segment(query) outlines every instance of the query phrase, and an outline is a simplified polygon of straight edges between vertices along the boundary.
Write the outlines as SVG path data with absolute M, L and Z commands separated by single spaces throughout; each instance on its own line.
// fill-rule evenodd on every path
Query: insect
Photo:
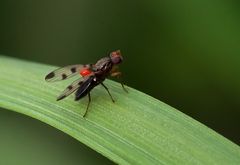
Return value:
M 53 82 L 67 79 L 76 75 L 78 74 L 82 75 L 80 76 L 82 77 L 76 80 L 71 84 L 57 97 L 57 101 L 61 100 L 68 96 L 74 92 L 75 92 L 75 101 L 77 101 L 84 97 L 84 96 L 88 95 L 88 102 L 86 110 L 83 116 L 84 118 L 87 114 L 88 110 L 91 100 L 91 96 L 90 93 L 93 88 L 100 84 L 104 87 L 113 102 L 115 102 L 108 88 L 104 85 L 103 81 L 109 76 L 116 77 L 120 78 L 122 74 L 119 70 L 118 66 L 123 60 L 120 50 L 110 52 L 110 56 L 104 57 L 99 60 L 94 64 L 90 64 L 84 65 L 79 64 L 66 66 L 55 70 L 46 75 L 45 80 L 48 82 Z M 125 88 L 123 83 L 121 80 L 121 83 L 123 90 L 127 92 L 126 88 Z

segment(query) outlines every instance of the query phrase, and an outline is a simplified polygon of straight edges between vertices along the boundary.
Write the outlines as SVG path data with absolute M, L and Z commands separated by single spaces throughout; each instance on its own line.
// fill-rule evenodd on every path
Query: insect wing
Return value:
M 71 65 L 60 68 L 57 69 L 51 72 L 47 75 L 46 74 L 45 80 L 49 82 L 53 82 L 67 79 L 68 78 L 69 78 L 78 74 L 82 68 L 86 67 L 86 66 L 79 64 L 75 64 L 77 65 Z
M 89 93 L 91 89 L 95 87 L 98 83 L 95 79 L 96 79 L 95 76 L 89 76 L 88 78 L 84 80 L 80 87 L 78 89 L 76 93 L 75 94 L 75 100 L 78 100 L 87 95 L 88 91 Z
M 58 101 L 68 96 L 78 89 L 80 87 L 84 80 L 81 78 L 76 80 L 72 83 L 72 84 L 67 87 L 58 97 L 57 100 Z

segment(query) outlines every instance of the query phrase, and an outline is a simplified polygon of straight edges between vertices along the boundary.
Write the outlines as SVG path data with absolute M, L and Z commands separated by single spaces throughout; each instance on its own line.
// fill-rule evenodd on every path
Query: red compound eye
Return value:
M 112 58 L 113 57 L 116 57 L 121 55 L 120 50 L 118 50 L 111 53 Z
M 112 56 L 114 57 L 119 55 L 115 52 L 112 52 Z
M 86 76 L 92 73 L 93 72 L 88 69 L 84 69 L 80 71 L 80 75 L 84 77 L 85 76 Z

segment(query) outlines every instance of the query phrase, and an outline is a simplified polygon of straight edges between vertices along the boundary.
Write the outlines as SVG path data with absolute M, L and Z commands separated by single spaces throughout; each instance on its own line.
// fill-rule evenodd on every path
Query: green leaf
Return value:
M 81 117 L 85 111 L 87 104 L 87 97 L 78 102 L 74 101 L 74 97 L 70 96 L 62 101 L 57 102 L 56 98 L 72 80 L 53 83 L 48 83 L 44 81 L 45 75 L 57 67 L 55 67 L 31 62 L 23 61 L 7 57 L 0 56 L 0 107 L 21 113 L 30 116 L 48 124 L 68 134 L 112 160 L 119 164 L 224 164 L 240 164 L 240 147 L 230 141 L 207 127 L 168 105 L 143 93 L 127 86 L 129 93 L 125 93 L 118 83 L 108 80 L 105 82 L 117 102 L 113 103 L 104 89 L 100 86 L 96 87 L 92 92 L 92 100 L 88 114 L 86 118 Z

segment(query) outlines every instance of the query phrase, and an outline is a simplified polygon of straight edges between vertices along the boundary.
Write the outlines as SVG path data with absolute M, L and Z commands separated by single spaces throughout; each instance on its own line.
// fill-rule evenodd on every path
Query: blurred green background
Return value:
M 181 1 L 177 0 L 154 0 L 142 1 L 134 0 L 130 1 L 126 0 L 117 1 L 107 0 L 77 0 L 44 0 L 40 1 L 22 0 L 0 0 L 0 53 L 9 56 L 44 63 L 61 66 L 78 63 L 93 63 L 111 51 L 117 49 L 121 49 L 124 59 L 121 69 L 124 74 L 126 84 L 150 95 L 176 108 L 208 126 L 239 145 L 240 128 L 240 75 L 240 3 L 236 0 L 205 0 L 197 1 L 185 0 Z M 62 142 L 57 139 L 63 137 L 67 139 L 61 150 L 71 150 L 77 158 L 81 153 L 79 148 L 86 148 L 71 138 L 39 122 L 37 126 L 32 123 L 37 122 L 5 110 L 0 110 L 0 116 L 6 118 L 8 122 L 0 120 L 1 129 L 0 142 L 4 140 L 14 148 L 22 141 L 17 138 L 3 138 L 3 133 L 12 128 L 8 123 L 16 124 L 20 129 L 25 129 L 29 122 L 29 131 L 41 128 L 42 132 L 46 131 L 46 136 L 57 134 L 50 139 L 54 146 L 44 144 L 47 150 L 52 147 L 58 150 Z M 50 143 L 46 137 L 33 135 L 24 131 L 26 135 L 34 141 L 31 145 L 39 145 L 38 141 L 46 143 Z M 97 156 L 90 156 L 89 161 L 94 157 L 99 157 L 99 164 L 106 164 L 106 160 L 95 153 Z M 39 153 L 39 158 L 46 154 L 43 148 Z M 71 158 L 77 164 L 81 162 L 77 159 Z M 20 132 L 11 132 L 14 137 Z M 24 119 L 24 123 L 18 122 Z M 0 152 L 4 152 L 2 146 Z M 14 158 L 18 159 L 17 153 Z

